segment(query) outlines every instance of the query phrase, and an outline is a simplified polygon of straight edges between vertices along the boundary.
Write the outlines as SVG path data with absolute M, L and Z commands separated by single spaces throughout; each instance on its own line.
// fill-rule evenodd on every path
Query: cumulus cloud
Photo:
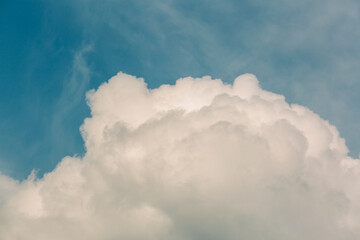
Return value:
M 87 97 L 92 116 L 85 120 L 81 129 L 87 151 L 83 157 L 65 157 L 52 172 L 39 179 L 32 173 L 26 181 L 19 182 L 0 174 L 0 237 L 5 240 L 24 239 L 169 239 L 173 240 L 196 239 L 274 239 L 278 240 L 299 239 L 360 239 L 360 168 L 358 160 L 348 157 L 344 139 L 340 137 L 336 128 L 305 107 L 286 103 L 284 97 L 261 89 L 255 76 L 250 74 L 240 75 L 231 86 L 211 77 L 179 79 L 175 85 L 163 85 L 156 89 L 148 89 L 143 79 L 119 73 L 97 89 L 88 93 Z

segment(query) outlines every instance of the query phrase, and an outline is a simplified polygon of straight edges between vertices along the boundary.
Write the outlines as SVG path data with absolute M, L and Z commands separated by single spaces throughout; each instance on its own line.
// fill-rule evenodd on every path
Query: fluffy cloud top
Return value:
M 360 238 L 360 168 L 358 160 L 348 157 L 346 147 L 336 128 L 303 106 L 287 104 L 283 96 L 262 90 L 255 76 L 248 74 L 238 76 L 232 85 L 224 84 L 221 80 L 208 77 L 179 79 L 174 86 L 165 85 L 153 90 L 148 89 L 143 79 L 120 73 L 87 95 L 92 116 L 84 121 L 82 131 L 87 151 L 84 157 L 65 157 L 53 171 L 38 180 L 32 173 L 26 181 L 18 182 L 0 174 L 0 238 L 4 240 L 93 239 L 164 239 L 168 240 L 203 239 L 274 239 L 278 240 L 299 239 L 354 240 Z

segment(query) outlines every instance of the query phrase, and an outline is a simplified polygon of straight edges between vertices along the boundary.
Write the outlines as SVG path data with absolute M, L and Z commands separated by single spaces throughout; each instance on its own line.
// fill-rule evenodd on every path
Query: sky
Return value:
M 52 1 L 38 0 L 0 0 L 0 238 L 5 240 L 34 238 L 39 239 L 238 239 L 359 239 L 360 225 L 360 162 L 360 107 L 360 68 L 360 3 L 355 0 L 286 1 L 230 0 L 169 1 L 105 0 Z
M 359 78 L 360 47 L 358 41 L 360 36 L 359 21 L 359 4 L 356 0 L 334 1 L 273 1 L 266 3 L 262 1 L 176 1 L 106 1 L 84 0 L 76 1 L 2 0 L 0 4 L 0 82 L 0 165 L 2 172 L 21 180 L 29 175 L 32 169 L 37 169 L 40 175 L 53 169 L 63 156 L 84 153 L 83 142 L 79 130 L 84 118 L 90 115 L 84 94 L 89 90 L 95 88 L 119 71 L 145 78 L 150 88 L 155 88 L 164 83 L 174 83 L 178 78 L 189 76 L 198 77 L 209 75 L 231 83 L 236 76 L 245 73 L 252 73 L 257 76 L 263 88 L 284 95 L 288 102 L 305 105 L 335 125 L 346 140 L 351 156 L 357 157 L 359 153 L 360 108 L 358 108 L 360 83 Z

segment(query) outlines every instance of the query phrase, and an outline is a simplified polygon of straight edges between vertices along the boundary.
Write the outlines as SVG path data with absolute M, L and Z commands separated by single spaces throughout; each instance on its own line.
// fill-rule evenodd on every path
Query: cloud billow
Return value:
M 174 240 L 193 239 L 300 239 L 360 239 L 360 167 L 357 159 L 350 158 L 346 147 L 336 128 L 303 106 L 287 104 L 284 97 L 261 89 L 255 76 L 248 74 L 238 76 L 232 85 L 224 84 L 221 80 L 208 77 L 179 79 L 175 85 L 163 85 L 156 89 L 148 89 L 143 79 L 120 73 L 94 91 L 90 91 L 87 96 L 92 116 L 86 119 L 81 129 L 87 151 L 83 157 L 65 157 L 53 171 L 38 180 L 32 173 L 26 181 L 18 182 L 6 176 L 0 176 L 0 238 L 6 240 L 21 239 L 170 239 Z

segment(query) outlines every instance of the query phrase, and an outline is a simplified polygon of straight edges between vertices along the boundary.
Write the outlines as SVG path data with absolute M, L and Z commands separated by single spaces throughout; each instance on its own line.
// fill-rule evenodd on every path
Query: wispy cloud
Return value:
M 74 54 L 72 68 L 72 72 L 70 78 L 64 81 L 63 88 L 60 96 L 57 102 L 57 107 L 58 109 L 54 112 L 61 114 L 70 110 L 76 106 L 79 102 L 83 100 L 84 93 L 85 93 L 89 85 L 91 71 L 87 63 L 86 58 L 86 54 L 93 50 L 93 44 L 87 44 L 83 46 L 78 50 Z
M 69 123 L 81 115 L 76 111 L 80 111 L 85 102 L 85 94 L 88 89 L 91 76 L 91 70 L 88 65 L 86 59 L 86 54 L 92 51 L 94 45 L 90 44 L 84 44 L 79 50 L 74 53 L 72 67 L 72 71 L 68 79 L 64 79 L 63 88 L 59 97 L 55 105 L 54 104 L 53 114 L 51 118 L 51 141 L 57 144 L 52 151 L 57 151 L 71 144 L 74 146 L 79 146 L 75 143 L 79 140 L 75 138 L 74 128 L 69 128 Z M 76 149 L 72 148 L 72 150 L 79 154 L 84 150 L 80 149 Z M 77 138 L 81 138 L 77 132 Z M 78 123 L 82 120 L 78 119 Z

